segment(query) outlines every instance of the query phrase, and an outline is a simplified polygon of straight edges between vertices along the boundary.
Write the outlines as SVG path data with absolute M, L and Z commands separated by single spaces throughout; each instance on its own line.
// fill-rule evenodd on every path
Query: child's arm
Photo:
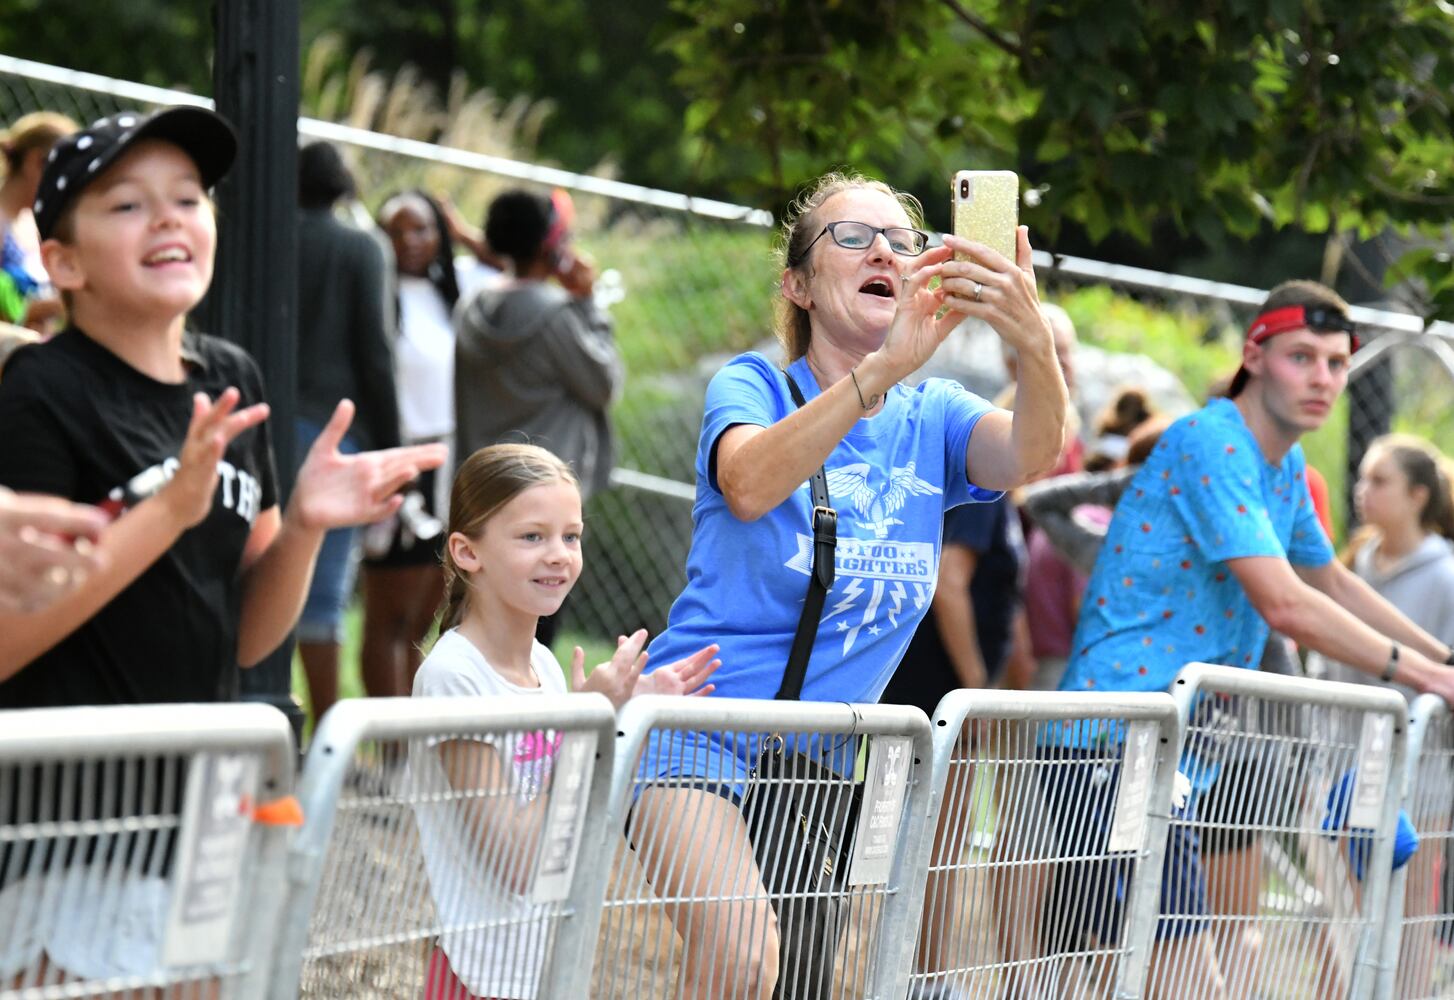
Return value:
M 280 515 L 276 506 L 259 514 L 244 552 L 244 582 L 239 631 L 238 662 L 249 668 L 278 647 L 296 623 L 307 594 L 319 546 L 327 529 L 375 522 L 395 512 L 402 501 L 397 491 L 424 471 L 441 466 L 447 454 L 443 445 L 425 445 L 346 455 L 337 449 L 353 418 L 354 404 L 344 399 L 314 443 L 300 469 L 286 514 Z
M 529 891 L 549 796 L 543 792 L 525 805 L 519 802 L 511 785 L 504 760 L 493 745 L 471 740 L 453 740 L 437 747 L 441 764 L 451 789 L 471 796 L 442 806 L 456 811 L 458 824 L 466 840 L 472 842 L 494 875 L 509 891 L 522 895 Z
M 69 595 L 37 614 L 0 613 L 0 680 L 6 680 L 84 624 L 152 565 L 187 529 L 205 519 L 211 508 L 218 476 L 217 465 L 230 441 L 243 431 L 262 422 L 269 413 L 264 403 L 233 412 L 240 397 L 236 389 L 228 388 L 212 403 L 202 394 L 195 395 L 193 413 L 174 477 L 154 496 L 142 502 L 102 533 L 97 547 L 102 567 Z

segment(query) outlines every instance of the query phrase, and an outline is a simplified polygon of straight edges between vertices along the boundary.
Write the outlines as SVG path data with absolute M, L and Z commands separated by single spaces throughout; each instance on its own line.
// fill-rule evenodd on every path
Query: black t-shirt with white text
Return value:
M 241 598 L 241 557 L 257 514 L 277 504 L 277 486 L 267 422 L 235 437 L 221 460 L 212 511 L 83 626 L 0 685 L 0 708 L 235 700 L 237 694 L 237 638 Z M 79 331 L 71 328 L 45 343 L 24 348 L 11 357 L 0 385 L 0 484 L 19 492 L 47 493 L 86 503 L 100 503 L 139 473 L 158 465 L 174 471 L 189 425 L 196 391 L 214 398 L 231 385 L 242 393 L 238 409 L 263 401 L 262 379 L 255 363 L 241 348 L 216 338 L 188 333 L 183 340 L 185 383 L 165 384 L 146 376 Z

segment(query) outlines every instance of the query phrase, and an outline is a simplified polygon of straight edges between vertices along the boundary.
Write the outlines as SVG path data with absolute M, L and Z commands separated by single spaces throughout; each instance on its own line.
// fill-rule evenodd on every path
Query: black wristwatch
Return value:
M 1379 679 L 1386 683 L 1391 682 L 1398 668 L 1400 657 L 1400 646 L 1396 642 L 1391 644 L 1389 658 Z

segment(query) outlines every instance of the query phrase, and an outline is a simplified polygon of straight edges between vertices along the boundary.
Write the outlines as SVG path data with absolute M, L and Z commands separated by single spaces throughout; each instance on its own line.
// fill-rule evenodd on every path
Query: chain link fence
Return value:
M 617 442 L 616 488 L 592 499 L 587 514 L 586 569 L 565 611 L 568 629 L 604 638 L 641 626 L 658 632 L 684 581 L 695 479 L 693 467 L 706 382 L 727 358 L 746 349 L 770 347 L 770 310 L 776 277 L 771 258 L 772 220 L 768 213 L 310 119 L 300 119 L 301 134 L 338 143 L 358 175 L 364 216 L 394 191 L 414 187 L 449 196 L 470 220 L 480 220 L 492 196 L 509 186 L 566 187 L 577 203 L 579 243 L 611 277 L 604 280 L 628 372 L 626 392 L 611 411 Z M 1235 371 L 1243 330 L 1266 294 L 1258 289 L 1042 253 L 1035 258 L 1045 298 L 1065 305 L 1081 332 L 1075 358 L 1082 433 L 1093 445 L 1096 415 L 1122 384 L 1141 385 L 1161 408 L 1175 415 L 1204 400 L 1216 381 Z M 1348 527 L 1357 463 L 1368 440 L 1391 429 L 1416 433 L 1438 444 L 1454 441 L 1454 416 L 1446 405 L 1454 386 L 1454 327 L 1392 312 L 1359 307 L 1365 347 L 1355 359 L 1348 392 L 1324 427 L 1304 440 L 1309 459 L 1328 479 L 1339 532 Z M 0 124 L 44 107 L 86 122 L 118 110 L 168 103 L 206 103 L 204 98 L 0 56 Z M 949 341 L 925 373 L 953 376 L 991 399 L 1004 387 L 1005 374 L 996 337 L 986 328 L 968 330 Z

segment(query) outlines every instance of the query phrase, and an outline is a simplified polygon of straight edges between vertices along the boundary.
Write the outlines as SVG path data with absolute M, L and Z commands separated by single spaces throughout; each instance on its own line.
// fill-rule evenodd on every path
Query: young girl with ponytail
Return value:
M 445 545 L 446 606 L 442 633 L 414 679 L 414 696 L 565 694 L 563 671 L 549 648 L 534 639 L 538 618 L 556 612 L 582 571 L 582 505 L 578 482 L 568 465 L 543 447 L 503 443 L 478 450 L 460 466 L 451 491 L 449 533 Z M 443 933 L 429 961 L 425 999 L 535 998 L 546 938 L 531 926 L 530 881 L 557 743 L 547 732 L 516 737 L 451 740 L 433 746 L 434 753 L 412 754 L 416 791 L 440 793 L 416 796 L 421 842 Z M 619 638 L 614 656 L 585 675 L 583 649 L 575 647 L 571 665 L 571 689 L 603 693 L 618 708 L 636 693 L 708 695 L 714 687 L 706 681 L 719 665 L 715 644 L 644 676 L 646 631 Z

